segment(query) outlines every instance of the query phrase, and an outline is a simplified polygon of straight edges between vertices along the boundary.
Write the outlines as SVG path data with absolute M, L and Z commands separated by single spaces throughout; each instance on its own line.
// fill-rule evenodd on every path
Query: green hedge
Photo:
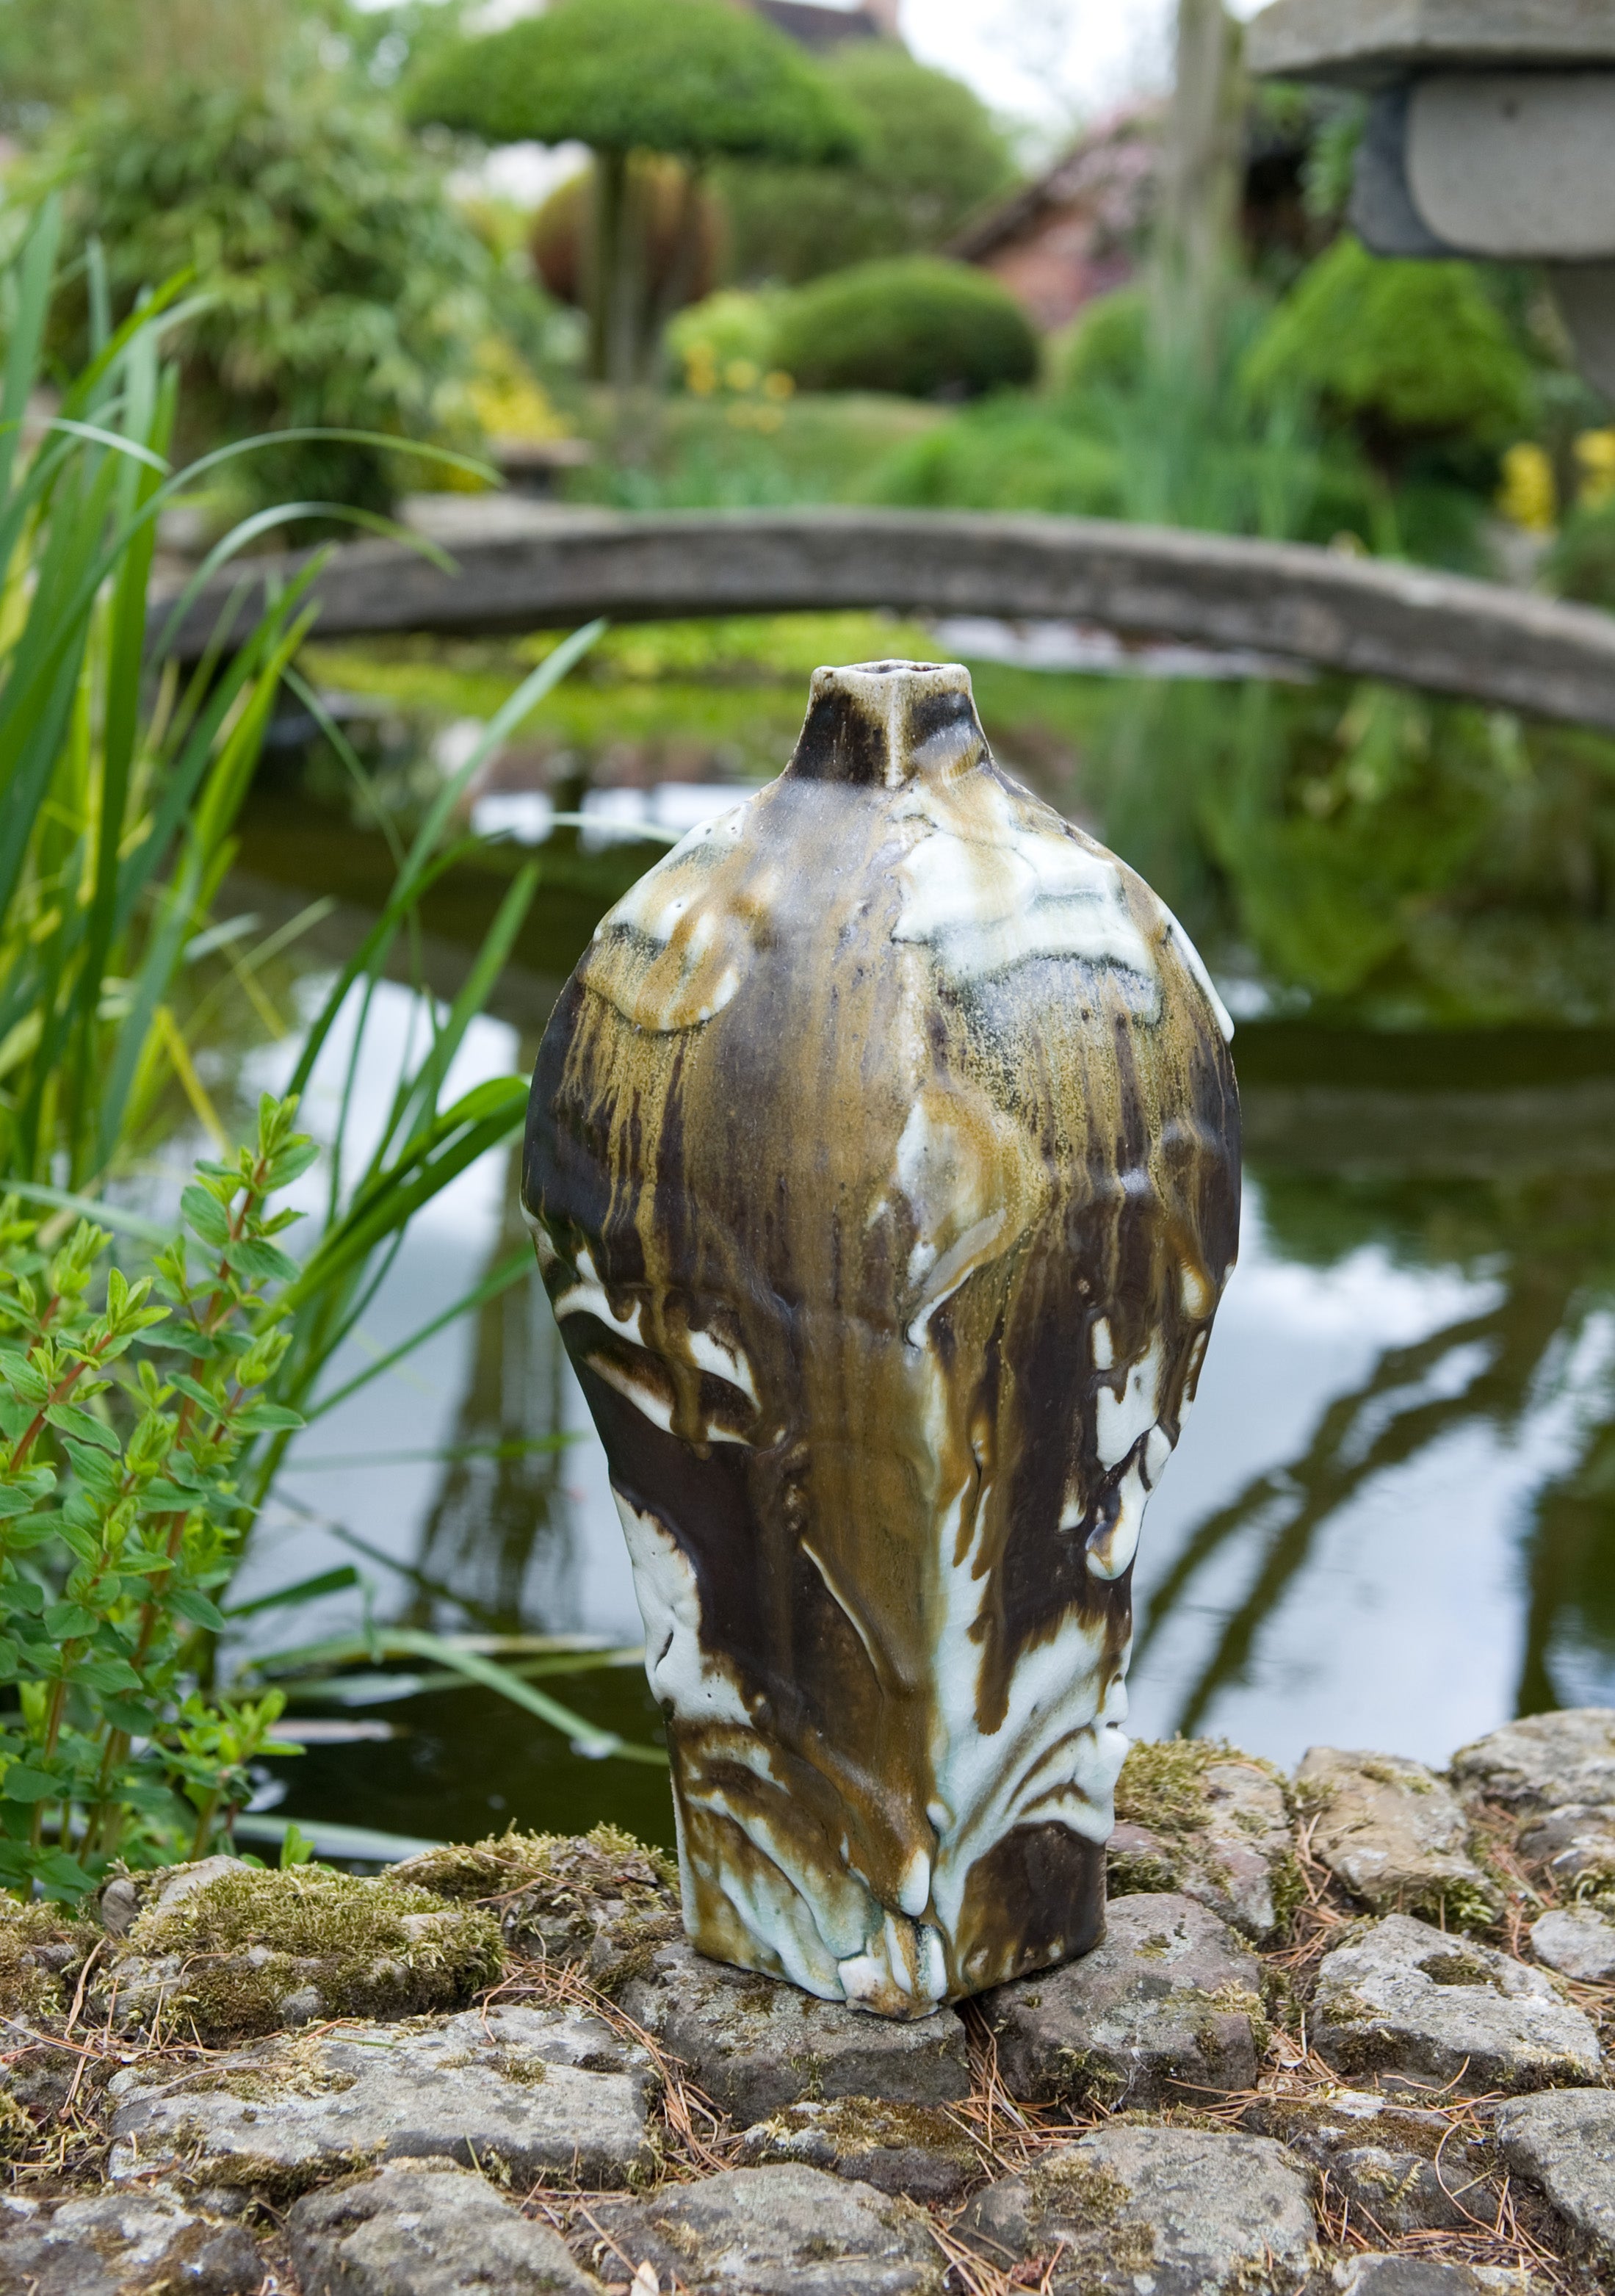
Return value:
M 917 398 L 974 397 L 1000 386 L 1030 383 L 1038 371 L 1037 335 L 1017 303 L 996 280 L 964 265 L 938 258 L 911 257 L 872 260 L 796 290 L 782 307 L 775 354 L 777 363 L 808 390 L 880 390 Z

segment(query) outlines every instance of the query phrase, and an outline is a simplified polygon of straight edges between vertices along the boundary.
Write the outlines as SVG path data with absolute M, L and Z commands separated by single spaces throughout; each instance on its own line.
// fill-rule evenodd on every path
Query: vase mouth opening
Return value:
M 970 675 L 964 665 L 889 659 L 840 667 L 822 667 L 813 671 L 808 715 L 788 771 L 796 777 L 895 790 L 916 780 L 950 779 L 975 766 L 986 753 L 986 743 L 975 709 Z

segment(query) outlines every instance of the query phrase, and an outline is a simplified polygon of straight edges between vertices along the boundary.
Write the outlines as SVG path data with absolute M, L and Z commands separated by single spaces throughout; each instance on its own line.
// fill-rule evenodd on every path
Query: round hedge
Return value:
M 1026 384 L 1036 379 L 1039 352 L 1037 335 L 1017 303 L 996 280 L 963 264 L 929 256 L 870 260 L 798 289 L 783 302 L 775 353 L 776 363 L 807 390 L 879 390 L 916 398 L 977 396 L 997 386 Z

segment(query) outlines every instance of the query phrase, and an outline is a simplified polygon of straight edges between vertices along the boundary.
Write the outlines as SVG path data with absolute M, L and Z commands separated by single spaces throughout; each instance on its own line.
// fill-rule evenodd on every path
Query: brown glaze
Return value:
M 547 1027 L 534 1078 L 523 1186 L 552 1300 L 606 1447 L 647 1625 L 647 1672 L 668 1715 L 688 1930 L 701 1950 L 887 2013 L 910 2016 L 1087 1948 L 1099 1934 L 1139 1513 L 1179 1429 L 1235 1248 L 1239 1190 L 1236 1086 L 1212 991 L 1182 931 L 1137 877 L 1003 774 L 988 752 L 963 668 L 885 663 L 816 673 L 798 750 L 780 779 L 676 848 L 604 919 Z

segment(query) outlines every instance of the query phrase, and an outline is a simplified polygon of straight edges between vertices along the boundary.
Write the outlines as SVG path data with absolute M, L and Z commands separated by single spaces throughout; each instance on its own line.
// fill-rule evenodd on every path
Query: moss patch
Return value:
M 508 1942 L 538 1948 L 550 1959 L 589 1962 L 592 1979 L 611 1992 L 648 1966 L 656 1948 L 679 1934 L 676 1866 L 669 1857 L 614 1825 L 602 1824 L 585 1835 L 531 1834 L 511 1830 L 473 1844 L 436 1849 L 394 1869 L 392 1880 L 452 1900 L 478 1902 L 497 1916 Z
M 1169 1838 L 1200 1831 L 1207 1824 L 1204 1776 L 1209 1769 L 1226 1763 L 1242 1763 L 1275 1778 L 1280 1775 L 1270 1764 L 1245 1754 L 1225 1741 L 1180 1738 L 1159 1742 L 1137 1741 L 1131 1745 L 1119 1775 L 1115 1793 L 1116 1817 Z
M 0 2014 L 27 2020 L 43 2017 L 61 2007 L 61 1972 L 78 1967 L 99 1932 L 86 1924 L 65 1920 L 59 1906 L 39 1903 L 21 1903 L 0 1895 Z
M 285 2021 L 282 2004 L 312 1988 L 324 2016 L 395 2016 L 459 2005 L 501 1974 L 503 1957 L 496 1922 L 480 1907 L 445 1906 L 440 1898 L 388 1875 L 365 1881 L 311 1865 L 279 1872 L 249 1870 L 221 1874 L 169 1908 L 143 1911 L 129 1932 L 129 1951 L 143 1958 L 181 1960 L 171 1997 L 204 2037 L 234 2038 L 270 2031 Z
M 1131 2196 L 1128 2187 L 1114 2173 L 1079 2156 L 1034 2166 L 1025 2177 L 1029 2198 L 1037 2212 L 1067 2218 L 1078 2225 L 1097 2227 L 1112 2226 Z

